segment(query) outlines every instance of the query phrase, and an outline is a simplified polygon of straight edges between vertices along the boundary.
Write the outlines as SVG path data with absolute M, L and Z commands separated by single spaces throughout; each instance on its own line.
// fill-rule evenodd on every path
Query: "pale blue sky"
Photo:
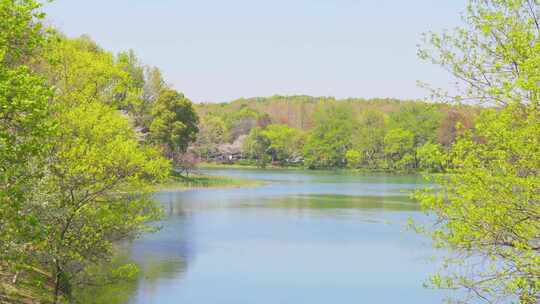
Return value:
M 450 79 L 445 72 L 416 58 L 416 46 L 420 41 L 422 32 L 454 27 L 460 23 L 459 14 L 465 6 L 465 0 L 229 0 L 56 0 L 46 6 L 49 21 L 71 37 L 87 33 L 105 48 L 114 51 L 134 49 L 144 63 L 157 66 L 163 71 L 166 81 L 195 101 L 226 101 L 241 97 L 300 94 L 343 97 L 380 97 L 421 98 L 427 95 L 426 91 L 416 86 L 417 79 L 445 87 Z

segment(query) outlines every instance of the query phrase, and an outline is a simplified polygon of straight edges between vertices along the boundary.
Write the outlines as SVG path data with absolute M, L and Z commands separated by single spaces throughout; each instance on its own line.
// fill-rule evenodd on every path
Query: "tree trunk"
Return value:
M 61 269 L 58 262 L 56 261 L 55 260 L 56 267 L 55 276 L 55 280 L 54 297 L 53 304 L 57 304 L 59 303 L 58 301 L 60 293 L 61 275 Z

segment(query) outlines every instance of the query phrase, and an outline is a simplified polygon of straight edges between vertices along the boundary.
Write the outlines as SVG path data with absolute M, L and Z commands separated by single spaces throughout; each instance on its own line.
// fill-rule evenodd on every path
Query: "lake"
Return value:
M 441 303 L 444 295 L 440 291 L 425 289 L 422 285 L 436 269 L 435 254 L 428 239 L 407 229 L 407 221 L 411 218 L 418 222 L 430 221 L 420 211 L 417 204 L 409 199 L 410 190 L 426 185 L 419 176 L 365 175 L 344 173 L 274 170 L 230 170 L 204 171 L 210 174 L 260 180 L 267 182 L 261 187 L 224 189 L 205 189 L 180 192 L 160 192 L 155 197 L 164 204 L 166 215 L 159 232 L 146 235 L 130 244 L 126 249 L 128 257 L 141 266 L 142 276 L 138 281 L 98 295 L 108 298 L 108 303 L 172 303 L 231 303 L 286 304 L 311 303 Z

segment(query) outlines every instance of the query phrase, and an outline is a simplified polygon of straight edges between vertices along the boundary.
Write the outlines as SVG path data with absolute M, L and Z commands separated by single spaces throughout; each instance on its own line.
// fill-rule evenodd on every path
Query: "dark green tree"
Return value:
M 166 89 L 161 92 L 154 105 L 152 110 L 153 120 L 150 126 L 150 135 L 152 140 L 164 147 L 166 155 L 172 159 L 186 151 L 190 143 L 195 142 L 198 131 L 198 117 L 194 109 L 191 101 L 182 94 L 170 89 Z

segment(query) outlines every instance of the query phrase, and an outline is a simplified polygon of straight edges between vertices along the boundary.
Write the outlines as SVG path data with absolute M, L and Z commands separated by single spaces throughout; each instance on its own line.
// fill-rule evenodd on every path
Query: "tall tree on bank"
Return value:
M 166 89 L 161 91 L 159 96 L 153 106 L 152 115 L 153 113 L 153 120 L 150 126 L 150 135 L 153 141 L 163 146 L 165 154 L 171 159 L 178 159 L 181 155 L 187 151 L 189 144 L 195 141 L 198 131 L 198 117 L 194 109 L 191 101 L 182 94 L 170 89 Z
M 450 249 L 455 255 L 450 256 L 441 273 L 433 277 L 432 283 L 437 287 L 462 288 L 468 292 L 458 302 L 511 303 L 536 304 L 540 302 L 540 19 L 540 2 L 536 0 L 470 0 L 464 19 L 467 25 L 451 33 L 427 35 L 427 46 L 420 50 L 420 56 L 442 66 L 453 74 L 461 84 L 457 96 L 441 95 L 455 102 L 473 102 L 496 106 L 482 114 L 476 122 L 474 130 L 461 135 L 445 157 L 449 167 L 449 174 L 433 178 L 441 188 L 427 191 L 417 194 L 423 206 L 437 217 L 439 225 L 429 232 L 433 237 L 437 246 Z

